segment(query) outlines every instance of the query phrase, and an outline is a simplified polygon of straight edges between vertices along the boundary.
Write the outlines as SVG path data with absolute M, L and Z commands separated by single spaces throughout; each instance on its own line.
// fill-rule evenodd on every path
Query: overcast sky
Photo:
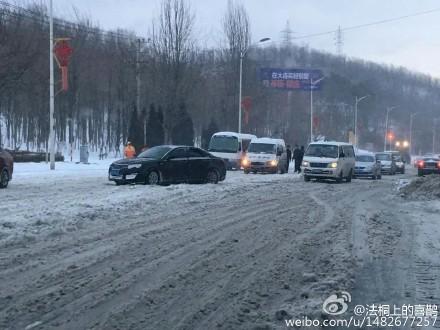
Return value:
M 436 0 L 242 0 L 250 17 L 253 39 L 257 40 L 263 37 L 269 37 L 278 43 L 281 38 L 280 31 L 285 29 L 287 20 L 296 37 L 310 34 L 334 30 L 340 25 L 343 28 L 440 8 L 440 1 Z M 413 17 L 399 21 L 343 32 L 343 53 L 348 56 L 405 67 L 440 78 L 440 11 L 425 15 Z M 135 31 L 139 36 L 146 36 L 152 20 L 158 13 L 160 6 L 160 0 L 54 0 L 54 9 L 57 16 L 72 18 L 72 5 L 105 29 L 123 28 Z M 188 0 L 196 16 L 195 33 L 202 44 L 212 45 L 222 41 L 221 18 L 226 8 L 227 0 Z M 307 43 L 310 47 L 336 53 L 334 34 L 298 40 L 298 44 Z

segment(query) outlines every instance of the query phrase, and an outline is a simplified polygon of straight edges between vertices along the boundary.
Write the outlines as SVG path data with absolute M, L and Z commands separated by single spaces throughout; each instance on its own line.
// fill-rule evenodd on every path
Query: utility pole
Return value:
M 369 96 L 367 95 L 364 96 L 359 98 L 356 95 L 355 100 L 355 116 L 354 133 L 354 142 L 356 148 L 358 144 L 357 131 L 357 121 L 358 103 L 362 101 L 363 100 Z
M 410 114 L 410 119 L 409 136 L 409 145 L 410 155 L 414 154 L 413 153 L 412 141 L 413 139 L 413 118 L 418 114 L 420 114 L 420 112 L 418 112 Z
M 141 86 L 140 67 L 140 60 L 141 44 L 141 40 L 139 37 L 137 40 L 136 59 L 136 81 L 137 85 L 136 94 L 136 104 L 138 115 L 140 112 L 140 92 Z
M 435 118 L 433 121 L 433 132 L 432 149 L 432 153 L 435 154 L 435 153 L 436 147 L 435 149 L 436 141 L 436 125 L 438 120 L 439 122 L 440 118 Z
M 310 142 L 313 142 L 313 90 L 316 85 L 326 77 L 321 77 L 321 78 L 314 81 L 313 78 L 310 78 Z
M 387 107 L 386 112 L 385 132 L 384 145 L 384 151 L 386 151 L 387 142 L 388 134 L 388 126 L 389 114 L 392 110 L 396 108 L 396 106 L 392 106 L 394 107 Z
M 239 84 L 239 108 L 238 129 L 238 133 L 241 134 L 242 128 L 242 85 L 243 65 L 243 60 L 247 52 L 252 46 L 269 41 L 271 39 L 266 37 L 259 40 L 257 43 L 249 45 L 245 49 L 240 51 L 240 57 Z
M 54 79 L 53 56 L 53 0 L 50 0 L 49 7 L 49 28 L 50 32 L 49 45 L 49 55 L 50 77 L 50 117 L 49 124 L 50 128 L 49 135 L 50 163 L 50 169 L 55 171 L 55 147 L 54 114 Z

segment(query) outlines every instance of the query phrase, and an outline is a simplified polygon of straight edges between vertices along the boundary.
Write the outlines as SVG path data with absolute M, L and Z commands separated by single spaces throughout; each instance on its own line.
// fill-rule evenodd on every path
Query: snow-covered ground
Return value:
M 438 255 L 440 232 L 438 221 L 439 203 L 407 200 L 402 198 L 396 188 L 400 180 L 410 180 L 415 176 L 411 170 L 404 176 L 386 177 L 379 181 L 355 180 L 350 184 L 303 182 L 302 177 L 291 173 L 284 175 L 246 175 L 241 172 L 229 172 L 225 181 L 217 185 L 173 185 L 168 187 L 136 185 L 117 186 L 107 181 L 108 161 L 95 161 L 88 165 L 57 162 L 57 171 L 50 171 L 47 164 L 16 164 L 14 179 L 7 190 L 0 191 L 0 329 L 23 329 L 30 325 L 33 329 L 285 329 L 284 318 L 304 316 L 322 318 L 322 302 L 337 290 L 352 292 L 354 301 L 364 304 L 378 303 L 399 304 L 403 302 L 434 303 L 440 296 L 439 280 L 440 262 Z

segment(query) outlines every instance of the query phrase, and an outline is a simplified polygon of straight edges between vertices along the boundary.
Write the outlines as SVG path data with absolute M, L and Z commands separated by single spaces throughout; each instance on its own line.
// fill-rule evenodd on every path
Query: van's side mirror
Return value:
M 340 159 L 341 158 L 344 158 L 345 156 L 344 152 L 341 151 L 339 154 Z
M 277 156 L 281 156 L 282 155 L 282 151 L 280 150 L 277 151 Z

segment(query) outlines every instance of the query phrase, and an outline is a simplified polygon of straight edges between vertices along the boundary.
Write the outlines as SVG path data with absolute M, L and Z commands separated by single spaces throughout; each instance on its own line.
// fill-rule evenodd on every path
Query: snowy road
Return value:
M 223 329 L 286 329 L 284 319 L 307 315 L 311 318 L 321 318 L 323 301 L 338 289 L 352 293 L 354 302 L 364 304 L 438 303 L 440 296 L 440 259 L 437 252 L 440 247 L 439 202 L 404 201 L 395 190 L 398 177 L 385 177 L 382 181 L 355 180 L 350 184 L 306 183 L 297 175 L 245 175 L 239 172 L 229 172 L 226 181 L 218 185 L 179 185 L 167 187 L 133 186 L 114 186 L 106 181 L 106 163 L 94 165 L 61 165 L 61 171 L 49 174 L 42 165 L 18 167 L 10 188 L 0 193 L 0 329 Z

